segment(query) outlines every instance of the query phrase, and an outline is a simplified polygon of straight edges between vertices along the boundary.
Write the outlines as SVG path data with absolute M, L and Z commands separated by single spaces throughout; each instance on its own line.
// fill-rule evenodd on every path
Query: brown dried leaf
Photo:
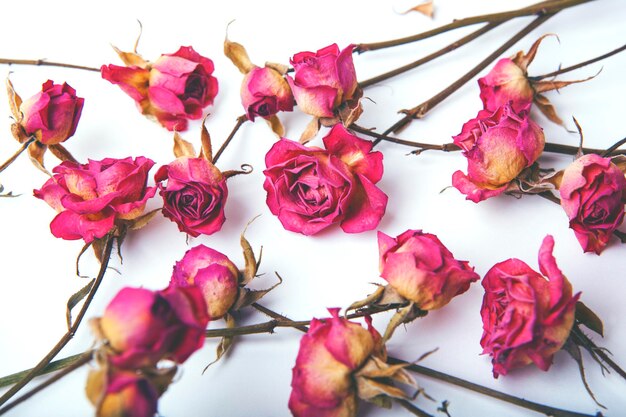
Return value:
M 96 279 L 92 279 L 90 282 L 70 297 L 67 302 L 66 315 L 66 320 L 68 331 L 72 325 L 72 320 L 71 311 L 81 300 L 85 298 L 91 289 Z
M 379 287 L 371 294 L 370 294 L 365 298 L 361 300 L 352 303 L 345 311 L 345 315 L 347 315 L 349 311 L 354 310 L 374 304 L 378 304 L 378 302 L 382 296 L 385 290 L 385 286 L 382 286 L 378 284 L 373 284 Z
M 534 102 L 542 113 L 551 121 L 555 123 L 563 126 L 563 120 L 558 116 L 554 107 L 548 99 L 544 96 L 540 94 L 535 94 L 534 98 Z
M 239 70 L 244 75 L 251 71 L 255 66 L 251 61 L 244 46 L 240 44 L 235 42 L 231 42 L 227 37 L 224 42 L 224 53 Z
M 430 18 L 434 17 L 433 16 L 434 9 L 432 0 L 422 3 L 417 5 L 405 11 L 400 13 L 400 14 L 404 15 L 414 11 L 422 14 Z
M 7 92 L 9 101 L 9 106 L 12 114 L 17 123 L 21 122 L 23 116 L 20 110 L 20 107 L 22 103 L 22 100 L 18 93 L 15 90 L 9 78 L 7 78 L 6 83 Z
M 216 359 L 210 363 L 204 368 L 203 373 L 212 365 L 220 360 L 228 351 L 232 347 L 234 340 L 234 336 L 226 336 L 221 339 L 216 349 Z M 235 327 L 236 325 L 235 319 L 228 313 L 224 318 L 226 324 L 226 328 L 231 329 Z
M 256 275 L 258 267 L 255 255 L 253 250 L 249 242 L 245 237 L 245 234 L 250 224 L 260 216 L 257 215 L 247 223 L 245 227 L 240 236 L 240 244 L 242 248 L 245 262 L 245 266 L 243 272 L 243 278 L 240 283 L 240 285 L 245 285 L 249 283 Z
M 266 120 L 268 124 L 272 130 L 279 138 L 284 137 L 285 133 L 285 130 L 283 125 L 277 115 L 273 115 L 268 119 Z
M 398 310 L 390 320 L 385 331 L 382 341 L 383 344 L 387 342 L 392 336 L 396 328 L 402 324 L 406 322 L 415 304 L 411 302 L 406 306 Z
M 142 228 L 146 226 L 154 217 L 161 209 L 162 208 L 158 208 L 151 211 L 131 221 L 129 227 L 130 230 L 137 230 Z
M 201 150 L 199 156 L 203 158 L 212 164 L 213 158 L 211 138 L 207 128 L 205 124 L 206 120 L 209 115 L 207 114 L 203 120 L 202 124 L 201 135 Z
M 40 170 L 50 176 L 52 176 L 50 172 L 44 167 L 43 157 L 47 148 L 47 146 L 40 143 L 36 141 L 31 144 L 28 148 L 28 153 L 32 163 Z
M 189 157 L 193 158 L 196 156 L 196 152 L 192 144 L 184 139 L 182 137 L 178 132 L 175 132 L 173 139 L 174 141 L 173 152 L 176 158 L 185 157 Z
M 143 69 L 148 68 L 149 62 L 143 59 L 140 55 L 135 52 L 126 52 L 122 51 L 113 45 L 111 45 L 112 47 L 126 66 L 133 67 L 138 67 Z
M 12 123 L 11 126 L 11 132 L 13 136 L 18 142 L 23 144 L 24 143 L 28 141 L 29 137 L 25 132 L 23 127 L 18 123 Z
M 555 36 L 558 41 L 558 36 L 554 34 L 545 34 L 536 40 L 526 54 L 523 53 L 523 51 L 519 51 L 512 59 L 516 65 L 520 67 L 524 73 L 527 73 L 527 69 L 534 59 L 536 55 L 538 49 L 543 39 L 549 36 Z
M 299 141 L 302 145 L 307 143 L 316 136 L 320 128 L 320 119 L 314 116 L 311 121 L 307 125 L 301 136 Z
M 531 82 L 532 86 L 536 93 L 541 93 L 553 90 L 558 90 L 567 86 L 588 81 L 596 77 L 599 73 L 581 80 L 561 81 L 552 80 L 554 81 L 545 81 Z
M 280 281 L 275 284 L 270 288 L 263 290 L 250 290 L 246 288 L 242 288 L 239 293 L 238 298 L 233 305 L 232 310 L 236 311 L 248 306 L 258 301 L 268 293 L 282 283 L 282 278 L 276 271 L 275 273 Z
M 582 302 L 578 301 L 576 304 L 575 316 L 577 321 L 584 325 L 591 330 L 603 337 L 603 323 L 601 319 L 590 309 Z
M 554 188 L 558 190 L 560 187 L 564 171 L 560 170 L 562 171 L 557 171 L 557 172 L 547 176 L 543 177 L 541 181 L 545 183 L 551 184 Z
M 49 145 L 49 147 L 48 147 L 52 154 L 56 156 L 57 158 L 63 162 L 67 161 L 75 163 L 79 163 L 78 162 L 73 156 L 65 147 L 60 144 L 56 144 L 54 145 Z

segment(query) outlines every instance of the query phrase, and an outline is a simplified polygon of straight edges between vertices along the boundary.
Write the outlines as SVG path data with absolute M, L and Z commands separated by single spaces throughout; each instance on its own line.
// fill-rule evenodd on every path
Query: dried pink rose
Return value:
M 366 329 L 339 316 L 338 309 L 328 309 L 333 317 L 323 320 L 313 319 L 307 334 L 302 337 L 299 350 L 293 370 L 292 391 L 289 401 L 289 408 L 295 417 L 348 417 L 355 416 L 357 411 L 357 389 L 353 375 L 371 356 L 382 349 L 380 334 L 370 326 Z
M 89 160 L 88 164 L 79 164 L 65 161 L 53 169 L 54 175 L 38 190 L 34 190 L 34 196 L 45 201 L 59 213 L 52 221 L 50 227 L 54 236 L 68 240 L 82 239 L 87 243 L 103 237 L 113 229 L 119 221 L 128 221 L 136 219 L 143 213 L 147 200 L 155 195 L 156 187 L 147 187 L 148 172 L 154 164 L 153 160 L 143 157 L 134 158 L 116 159 L 109 158 L 99 161 Z
M 567 167 L 563 174 L 559 188 L 561 203 L 570 221 L 570 227 L 574 232 L 584 251 L 600 254 L 608 243 L 612 234 L 623 222 L 626 196 L 626 180 L 621 170 L 608 158 L 604 158 L 594 154 L 588 154 L 579 158 Z
M 42 86 L 42 91 L 21 103 L 20 110 L 23 117 L 19 124 L 26 136 L 34 136 L 37 141 L 45 145 L 55 145 L 63 142 L 74 135 L 81 115 L 84 99 L 76 96 L 76 91 L 66 83 L 60 84 L 55 84 L 49 79 Z
M 290 61 L 295 71 L 294 76 L 288 75 L 287 78 L 298 106 L 303 112 L 321 118 L 335 118 L 339 109 L 342 105 L 355 106 L 349 102 L 360 99 L 361 91 L 358 86 L 352 55 L 353 44 L 340 51 L 336 43 L 314 52 L 302 52 L 295 54 Z
M 394 238 L 378 231 L 379 265 L 381 275 L 397 293 L 406 299 L 414 303 L 417 308 L 426 311 L 440 308 L 449 303 L 452 298 L 467 291 L 471 283 L 477 281 L 479 277 L 467 261 L 457 261 L 452 254 L 440 241 L 436 236 L 417 230 L 408 230 Z
M 527 78 L 526 72 L 510 58 L 504 58 L 499 60 L 492 70 L 484 77 L 480 78 L 478 82 L 480 89 L 480 97 L 484 105 L 484 109 L 492 112 L 509 103 L 516 113 L 529 108 L 532 104 L 535 92 Z
M 205 337 L 204 333 L 209 320 L 206 304 L 199 289 L 193 286 L 184 287 L 170 286 L 164 290 L 156 291 L 140 288 L 123 288 L 111 301 L 100 318 L 94 320 L 94 327 L 101 338 L 107 341 L 111 351 L 109 360 L 115 367 L 126 368 L 137 368 L 156 365 L 161 359 L 168 359 L 181 364 L 194 352 L 203 346 Z
M 182 131 L 187 129 L 188 120 L 200 119 L 204 108 L 213 103 L 218 91 L 218 83 L 216 78 L 212 76 L 214 69 L 213 61 L 200 55 L 191 47 L 185 47 L 181 46 L 178 51 L 172 54 L 163 54 L 153 63 L 147 62 L 135 54 L 127 53 L 123 56 L 133 56 L 132 60 L 127 61 L 128 66 L 104 65 L 101 68 L 102 77 L 114 84 L 119 85 L 122 90 L 135 100 L 142 114 L 156 117 L 159 123 L 171 131 L 175 130 Z
M 175 264 L 170 284 L 183 287 L 196 286 L 201 291 L 207 306 L 210 319 L 215 320 L 224 317 L 233 305 L 237 298 L 239 290 L 239 270 L 230 260 L 227 256 L 215 250 L 201 244 L 187 251 L 182 259 Z
M 352 134 L 341 125 L 335 125 L 323 140 L 326 148 L 306 147 L 296 142 L 283 138 L 274 145 L 267 154 L 265 160 L 266 164 L 264 188 L 267 192 L 267 204 L 271 212 L 278 217 L 285 229 L 307 235 L 313 235 L 335 223 L 340 223 L 343 230 L 348 233 L 357 233 L 374 229 L 384 214 L 387 202 L 387 195 L 374 185 L 381 179 L 383 173 L 382 156 L 381 152 L 371 152 L 372 143 L 359 138 Z
M 209 235 L 220 230 L 225 220 L 224 209 L 228 194 L 226 179 L 220 170 L 204 158 L 179 157 L 171 163 L 160 168 L 155 175 L 155 180 L 159 185 L 160 194 L 163 199 L 163 215 L 177 224 L 180 231 L 196 237 L 202 234 Z
M 493 112 L 482 110 L 478 113 L 477 117 L 464 124 L 461 133 L 453 138 L 455 144 L 461 148 L 468 162 L 468 171 L 467 175 L 460 171 L 454 173 L 452 179 L 452 185 L 465 195 L 467 199 L 476 203 L 504 192 L 510 183 L 526 168 L 532 165 L 543 151 L 545 140 L 542 129 L 535 122 L 531 120 L 526 111 L 518 113 L 514 112 L 509 103 Z
M 541 274 L 534 271 L 525 263 L 518 259 L 509 259 L 495 265 L 487 273 L 482 282 L 485 291 L 481 311 L 483 326 L 483 334 L 480 342 L 484 353 L 492 356 L 493 371 L 494 377 L 507 374 L 510 370 L 533 363 L 546 372 L 550 366 L 554 355 L 566 342 L 574 322 L 575 309 L 580 293 L 572 296 L 572 286 L 559 269 L 552 254 L 554 239 L 549 235 L 544 238 L 539 253 L 539 263 Z
M 283 75 L 273 68 L 269 67 L 258 67 L 254 66 L 244 77 L 241 88 L 241 100 L 247 116 L 249 120 L 253 121 L 258 116 L 268 119 L 280 111 L 293 111 L 294 99 L 290 87 Z

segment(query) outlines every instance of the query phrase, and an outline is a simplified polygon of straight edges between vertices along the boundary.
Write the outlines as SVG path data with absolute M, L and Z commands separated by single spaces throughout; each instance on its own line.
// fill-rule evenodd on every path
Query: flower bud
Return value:
M 509 103 L 516 113 L 529 108 L 532 104 L 535 93 L 529 81 L 528 81 L 526 72 L 521 68 L 510 58 L 504 58 L 499 60 L 492 70 L 484 77 L 480 78 L 478 82 L 480 89 L 480 97 L 484 105 L 484 109 L 492 112 Z
M 273 68 L 269 67 L 254 67 L 251 71 L 246 74 L 243 80 L 241 88 L 241 100 L 247 116 L 249 120 L 253 121 L 257 115 L 267 119 L 280 111 L 293 111 L 294 99 L 289 85 L 283 76 Z
M 175 264 L 170 284 L 181 287 L 196 286 L 201 292 L 208 309 L 208 314 L 211 320 L 222 318 L 229 310 L 237 299 L 239 288 L 239 270 L 226 256 L 219 252 L 203 245 L 199 245 L 187 251 L 182 259 Z

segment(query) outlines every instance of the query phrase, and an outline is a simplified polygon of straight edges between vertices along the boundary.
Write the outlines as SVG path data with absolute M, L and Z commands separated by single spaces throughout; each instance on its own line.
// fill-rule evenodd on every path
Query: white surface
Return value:
M 230 38 L 246 46 L 254 63 L 285 62 L 296 52 L 317 49 L 334 42 L 340 45 L 390 39 L 423 31 L 461 17 L 525 6 L 533 1 L 437 0 L 435 21 L 417 14 L 396 14 L 412 2 L 372 0 L 297 2 L 283 0 L 272 2 L 234 1 L 220 3 L 181 1 L 161 5 L 154 2 L 7 1 L 0 6 L 0 57 L 35 58 L 94 66 L 119 62 L 109 43 L 130 51 L 137 33 L 137 18 L 145 27 L 139 50 L 149 60 L 188 44 L 214 60 L 221 89 L 207 124 L 217 149 L 242 111 L 238 94 L 241 75 L 221 52 L 227 22 L 236 19 L 229 29 Z M 254 247 L 265 246 L 259 289 L 273 284 L 275 270 L 286 280 L 263 300 L 263 304 L 296 320 L 326 315 L 326 307 L 347 305 L 372 291 L 371 282 L 384 282 L 378 277 L 376 231 L 349 236 L 336 227 L 313 238 L 287 232 L 267 209 L 262 184 L 263 157 L 275 139 L 264 123 L 245 124 L 217 165 L 223 169 L 237 168 L 242 162 L 254 165 L 255 173 L 230 179 L 225 227 L 214 235 L 188 240 L 169 220 L 158 216 L 149 226 L 129 236 L 123 247 L 123 264 L 115 257 L 111 263 L 121 274 L 110 270 L 87 316 L 96 317 L 119 289 L 125 286 L 166 287 L 173 265 L 190 246 L 202 243 L 221 251 L 242 265 L 238 236 L 248 220 L 262 213 L 246 234 Z M 626 364 L 625 248 L 614 239 L 601 257 L 583 253 L 559 207 L 538 197 L 512 198 L 504 195 L 475 205 L 454 189 L 445 190 L 454 171 L 467 168 L 462 155 L 427 152 L 418 157 L 406 155 L 410 149 L 386 143 L 378 147 L 385 155 L 385 174 L 378 186 L 389 195 L 389 204 L 379 229 L 394 236 L 412 227 L 436 234 L 459 259 L 469 260 L 481 276 L 495 263 L 514 256 L 535 267 L 540 242 L 548 232 L 556 237 L 556 260 L 586 304 L 604 318 L 606 337 L 596 342 L 608 348 L 622 364 Z M 57 240 L 48 231 L 54 212 L 31 193 L 47 179 L 23 156 L 0 176 L 2 184 L 22 197 L 1 200 L 0 371 L 4 375 L 33 366 L 65 332 L 65 301 L 86 282 L 75 276 L 74 262 L 83 242 Z M 159 401 L 162 416 L 287 416 L 291 374 L 301 334 L 293 329 L 279 329 L 275 334 L 241 337 L 228 357 L 201 375 L 202 368 L 213 359 L 216 341 L 210 341 L 183 366 L 180 378 Z M 480 356 L 482 286 L 477 283 L 446 307 L 397 331 L 388 346 L 390 354 L 411 361 L 437 346 L 439 350 L 422 364 L 534 401 L 590 413 L 599 410 L 583 389 L 575 363 L 562 351 L 547 374 L 531 366 L 494 381 L 488 356 Z M 86 101 L 78 131 L 65 145 L 79 160 L 145 155 L 161 165 L 171 161 L 171 133 L 138 114 L 131 99 L 96 73 L 61 68 L 2 65 L 1 76 L 9 74 L 22 98 L 34 94 L 44 80 L 67 81 Z M 559 13 L 504 55 L 528 48 L 538 36 L 552 31 L 561 39 L 546 38 L 529 72 L 540 74 L 593 57 L 620 46 L 626 37 L 624 0 L 604 0 Z M 366 90 L 365 111 L 358 124 L 383 130 L 397 120 L 397 110 L 421 103 L 480 61 L 532 18 L 522 18 L 498 28 L 474 43 L 421 68 Z M 595 80 L 548 95 L 566 121 L 575 115 L 584 129 L 587 146 L 607 147 L 624 136 L 626 54 L 568 75 L 567 79 L 583 78 L 604 68 Z M 448 142 L 481 107 L 476 81 L 472 81 L 433 111 L 425 120 L 414 122 L 400 137 L 434 143 Z M 10 412 L 10 416 L 86 416 L 94 412 L 82 392 L 87 369 L 81 369 Z M 452 416 L 526 416 L 534 413 L 418 376 L 419 384 L 438 401 L 448 400 Z M 362 80 L 420 57 L 473 30 L 469 27 L 412 45 L 354 56 L 358 75 Z M 586 354 L 588 382 L 613 417 L 626 410 L 626 383 L 614 373 L 604 376 Z M 5 98 L 0 98 L 0 159 L 5 160 L 18 147 L 9 134 L 10 114 Z M 535 114 L 549 141 L 576 145 L 578 138 Z M 88 349 L 93 341 L 86 322 L 59 358 Z M 295 112 L 281 116 L 290 138 L 297 139 L 309 118 Z M 359 414 L 366 417 L 410 415 L 398 407 L 388 411 L 364 405 Z M 572 159 L 566 156 L 546 155 L 540 159 L 542 166 L 562 169 Z M 182 136 L 199 144 L 199 120 Z M 267 318 L 252 311 L 242 317 L 242 323 L 262 322 Z M 419 398 L 417 404 L 435 415 L 438 404 Z M 86 255 L 81 269 L 94 276 L 96 264 Z M 389 316 L 375 316 L 375 325 L 382 331 Z M 57 161 L 47 154 L 50 169 Z M 224 327 L 218 321 L 209 328 Z

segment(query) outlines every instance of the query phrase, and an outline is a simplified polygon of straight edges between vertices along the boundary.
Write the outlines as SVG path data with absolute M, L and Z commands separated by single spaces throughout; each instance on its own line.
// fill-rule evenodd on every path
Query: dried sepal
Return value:
M 247 223 L 245 227 L 240 236 L 240 244 L 242 248 L 245 264 L 244 268 L 242 272 L 242 278 L 240 282 L 241 285 L 245 285 L 249 283 L 256 275 L 258 268 L 258 264 L 253 250 L 249 242 L 245 236 L 247 229 L 253 221 L 257 219 L 260 215 L 257 215 Z
M 204 368 L 203 373 L 212 365 L 220 360 L 229 350 L 232 346 L 234 342 L 234 336 L 223 336 L 220 340 L 216 349 L 216 359 L 211 362 Z M 236 322 L 233 316 L 227 313 L 224 317 L 227 329 L 231 329 L 236 326 Z
M 66 322 L 68 330 L 72 327 L 72 320 L 71 311 L 79 302 L 85 298 L 90 291 L 96 279 L 92 279 L 88 284 L 83 287 L 78 291 L 70 296 L 67 302 L 66 307 Z
M 566 87 L 572 84 L 582 83 L 594 79 L 599 73 L 588 77 L 584 79 L 577 80 L 563 81 L 551 80 L 553 81 L 539 81 L 531 83 L 534 90 L 537 94 L 549 91 L 556 90 Z
M 285 129 L 282 123 L 278 117 L 278 116 L 274 114 L 270 118 L 266 120 L 268 124 L 271 129 L 279 138 L 284 137 L 285 133 Z
M 176 158 L 185 157 L 189 157 L 193 158 L 197 154 L 192 144 L 184 139 L 182 137 L 178 132 L 175 132 L 173 139 L 174 143 L 173 148 L 173 152 Z
M 384 343 L 389 340 L 392 336 L 396 328 L 402 324 L 409 323 L 416 319 L 416 318 L 423 317 L 429 312 L 417 308 L 413 302 L 412 302 L 407 305 L 397 310 L 390 320 L 388 324 L 382 339 Z
M 320 119 L 314 116 L 311 121 L 308 123 L 299 140 L 302 145 L 307 143 L 316 136 L 320 128 Z
M 405 399 L 410 400 L 414 399 L 416 394 L 409 395 L 402 389 L 394 384 L 401 384 L 413 388 L 417 388 L 417 384 L 413 378 L 404 368 L 411 364 L 405 364 L 389 365 L 383 360 L 373 355 L 356 374 L 357 390 L 359 398 L 370 401 L 381 396 L 389 398 Z
M 611 158 L 611 162 L 614 164 L 626 175 L 626 156 L 622 155 L 618 155 Z
M 142 228 L 146 226 L 155 216 L 162 208 L 157 208 L 134 219 L 130 222 L 129 226 L 129 230 L 137 230 Z
M 125 65 L 129 67 L 138 67 L 144 69 L 148 68 L 150 65 L 150 63 L 142 58 L 136 51 L 132 52 L 126 52 L 122 51 L 114 45 L 111 45 L 114 50 L 118 55 Z M 137 44 L 135 44 L 136 49 Z
M 564 125 L 562 119 L 557 115 L 556 110 L 549 100 L 545 96 L 540 94 L 536 94 L 533 100 L 541 112 L 551 121 L 560 125 Z
M 432 0 L 430 0 L 423 3 L 421 3 L 402 12 L 399 13 L 403 15 L 410 13 L 411 12 L 417 12 L 422 14 L 430 18 L 434 17 L 433 16 L 434 10 L 434 5 Z
M 50 176 L 52 176 L 50 172 L 45 168 L 44 164 L 43 157 L 48 146 L 41 144 L 38 140 L 29 145 L 28 150 L 28 154 L 33 165 L 43 172 Z
M 201 150 L 199 156 L 200 157 L 212 163 L 213 159 L 212 144 L 210 135 L 205 125 L 208 114 L 206 115 L 202 122 L 201 135 Z
M 9 78 L 7 78 L 6 83 L 7 92 L 9 103 L 10 110 L 14 118 L 17 123 L 21 122 L 23 115 L 20 110 L 20 107 L 22 103 L 22 100 L 18 93 L 15 90 Z
M 562 349 L 569 353 L 576 363 L 577 363 L 581 379 L 582 382 L 587 392 L 595 403 L 600 407 L 606 409 L 606 407 L 597 400 L 586 379 L 585 371 L 581 352 L 580 347 L 570 338 L 566 342 Z
M 345 311 L 345 315 L 347 315 L 349 311 L 355 310 L 375 304 L 377 304 L 382 297 L 386 287 L 379 284 L 373 284 L 377 285 L 377 289 L 373 293 L 368 295 L 367 297 L 361 300 L 352 303 Z
M 48 148 L 52 154 L 56 156 L 60 160 L 63 162 L 68 161 L 74 163 L 79 163 L 73 156 L 63 145 L 59 144 L 55 144 L 53 145 L 49 145 Z
M 284 75 L 289 71 L 290 67 L 284 64 L 277 63 L 271 62 L 265 62 L 265 67 L 273 69 L 279 73 L 279 74 Z
M 599 335 L 604 336 L 604 329 L 602 320 L 590 309 L 582 302 L 578 301 L 576 304 L 575 317 L 578 322 L 591 330 Z
M 536 40 L 526 54 L 522 51 L 518 52 L 511 58 L 515 64 L 519 67 L 526 73 L 528 67 L 535 57 L 539 47 L 541 43 L 546 37 L 553 36 L 558 40 L 558 36 L 555 34 L 545 34 Z
M 232 42 L 226 37 L 224 41 L 224 53 L 239 70 L 244 75 L 251 71 L 255 66 L 251 61 L 244 46 L 236 42 Z
M 11 132 L 13 136 L 18 142 L 23 144 L 23 143 L 27 142 L 30 138 L 26 133 L 22 125 L 17 122 L 11 124 Z
M 264 290 L 251 290 L 245 287 L 240 289 L 237 299 L 233 305 L 232 310 L 236 311 L 253 304 L 260 300 L 264 296 L 275 288 L 283 282 L 282 278 L 276 271 L 275 273 L 279 281 L 272 286 Z

